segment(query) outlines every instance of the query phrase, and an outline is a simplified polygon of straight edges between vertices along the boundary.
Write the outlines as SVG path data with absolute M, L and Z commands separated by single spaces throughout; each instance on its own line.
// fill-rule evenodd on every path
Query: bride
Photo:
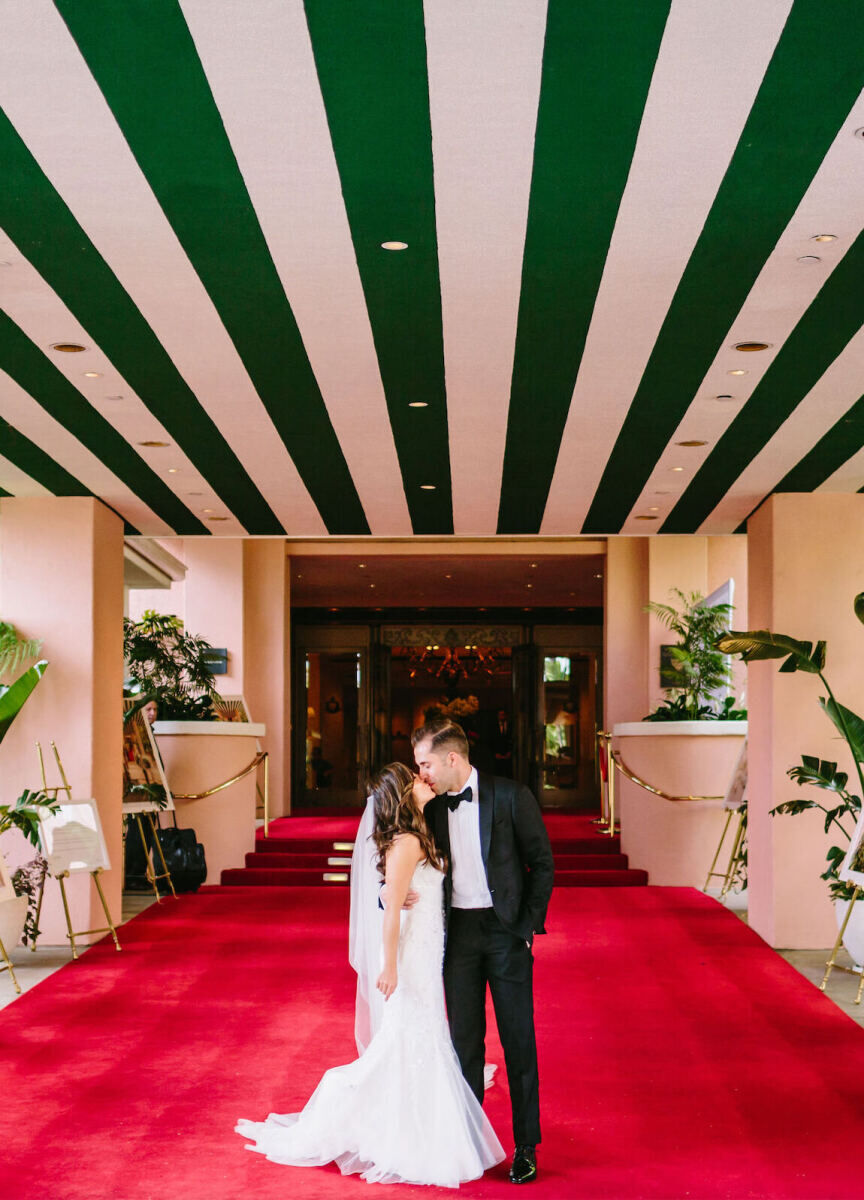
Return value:
M 277 1163 L 315 1167 L 335 1160 L 343 1173 L 359 1172 L 370 1184 L 398 1182 L 458 1187 L 504 1159 L 504 1152 L 477 1099 L 463 1077 L 452 1043 L 445 1013 L 442 973 L 444 938 L 443 905 L 444 867 L 422 813 L 434 791 L 400 762 L 383 768 L 371 783 L 367 813 L 358 836 L 353 869 L 361 876 L 367 843 L 364 835 L 374 820 L 374 857 L 387 885 L 388 904 L 380 920 L 381 942 L 372 946 L 377 901 L 352 881 L 352 963 L 358 970 L 357 1036 L 360 1058 L 327 1071 L 301 1113 L 271 1114 L 263 1124 L 240 1119 L 235 1131 L 253 1140 L 247 1147 Z M 370 949 L 377 957 L 374 998 L 360 959 L 369 960 Z M 419 897 L 410 909 L 401 908 L 410 888 Z

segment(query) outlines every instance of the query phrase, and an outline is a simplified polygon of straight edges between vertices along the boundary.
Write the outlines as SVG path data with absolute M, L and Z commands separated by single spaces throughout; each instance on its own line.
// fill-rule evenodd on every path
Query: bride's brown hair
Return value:
M 370 779 L 367 790 L 373 799 L 376 822 L 373 836 L 378 852 L 378 871 L 384 875 L 386 854 L 398 834 L 411 833 L 419 840 L 425 860 L 437 866 L 442 865 L 442 859 L 421 809 L 414 798 L 413 791 L 415 777 L 412 771 L 404 764 L 396 762 L 387 765 Z

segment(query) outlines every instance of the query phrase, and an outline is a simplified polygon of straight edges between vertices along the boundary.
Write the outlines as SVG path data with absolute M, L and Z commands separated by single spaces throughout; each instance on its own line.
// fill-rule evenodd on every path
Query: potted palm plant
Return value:
M 819 698 L 820 707 L 836 728 L 845 744 L 854 769 L 860 795 L 847 789 L 848 773 L 838 769 L 838 763 L 803 754 L 801 762 L 786 772 L 799 786 L 811 787 L 826 794 L 822 797 L 806 796 L 782 802 L 771 810 L 772 815 L 796 815 L 816 808 L 824 814 L 824 830 L 839 835 L 842 844 L 830 846 L 826 854 L 827 868 L 821 876 L 828 884 L 840 929 L 855 890 L 855 884 L 841 877 L 841 868 L 861 813 L 861 798 L 864 794 L 864 719 L 838 702 L 825 676 L 826 641 L 808 642 L 766 630 L 730 631 L 717 640 L 717 649 L 727 654 L 739 654 L 744 662 L 771 659 L 783 659 L 779 669 L 783 673 L 803 672 L 818 676 L 828 695 Z M 864 964 L 864 904 L 854 910 L 843 936 L 844 944 L 856 964 Z M 854 599 L 854 612 L 860 622 L 864 623 L 864 592 Z

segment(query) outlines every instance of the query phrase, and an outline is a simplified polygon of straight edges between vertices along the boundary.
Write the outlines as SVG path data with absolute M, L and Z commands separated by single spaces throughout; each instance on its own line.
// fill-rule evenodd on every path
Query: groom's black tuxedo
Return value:
M 514 1139 L 518 1146 L 540 1142 L 538 1070 L 533 1015 L 533 957 L 530 946 L 534 933 L 543 933 L 546 912 L 553 885 L 554 866 L 550 844 L 536 799 L 526 787 L 509 779 L 478 773 L 479 796 L 471 799 L 478 807 L 480 850 L 493 907 L 464 909 L 452 906 L 453 884 L 448 803 L 445 795 L 429 801 L 424 812 L 439 849 L 447 853 L 449 865 L 444 888 L 447 931 L 444 964 L 444 983 L 451 1034 L 464 1076 L 479 1101 L 483 1102 L 487 987 L 491 991 L 498 1029 L 504 1051 L 512 1106 Z
M 479 792 L 478 798 L 481 851 L 494 910 L 504 927 L 524 940 L 531 942 L 534 933 L 545 933 L 545 917 L 553 886 L 554 864 L 548 836 L 537 801 L 528 788 L 512 780 L 478 772 Z M 437 845 L 450 859 L 450 844 L 447 799 L 443 794 L 430 801 L 425 810 L 427 822 L 433 833 Z M 448 922 L 451 910 L 452 886 L 452 863 L 445 879 L 445 905 Z

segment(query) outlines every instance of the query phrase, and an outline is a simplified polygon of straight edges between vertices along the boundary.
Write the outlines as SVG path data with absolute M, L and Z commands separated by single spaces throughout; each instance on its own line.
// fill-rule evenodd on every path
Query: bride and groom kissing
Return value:
M 308 1167 L 336 1161 L 344 1174 L 358 1172 L 370 1182 L 398 1182 L 458 1187 L 504 1159 L 504 1151 L 482 1109 L 485 1081 L 486 990 L 490 990 L 507 1071 L 516 1144 L 509 1176 L 513 1183 L 528 1183 L 537 1177 L 536 1146 L 540 1141 L 538 1072 L 533 1012 L 533 937 L 542 932 L 553 881 L 553 857 L 537 800 L 523 784 L 479 773 L 469 762 L 467 738 L 459 725 L 442 717 L 426 723 L 411 735 L 418 775 L 399 762 L 388 765 L 373 778 L 352 859 L 349 955 L 358 977 L 355 1031 L 360 1058 L 326 1072 L 302 1113 L 270 1114 L 265 1122 L 239 1121 L 236 1130 L 253 1141 L 248 1147 L 279 1163 Z

